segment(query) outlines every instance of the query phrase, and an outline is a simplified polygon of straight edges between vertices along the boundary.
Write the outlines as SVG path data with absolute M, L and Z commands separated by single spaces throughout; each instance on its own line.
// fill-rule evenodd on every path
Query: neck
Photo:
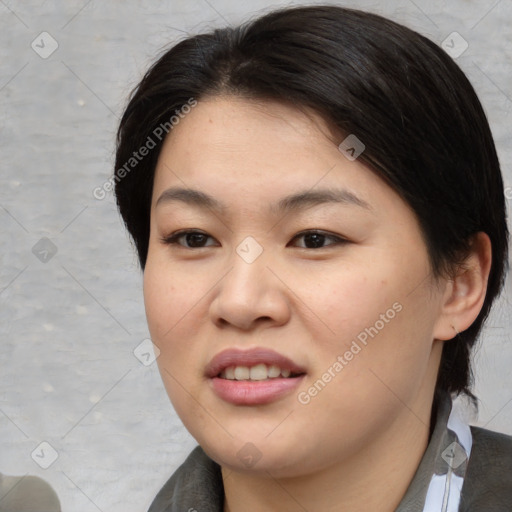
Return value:
M 428 444 L 430 429 L 431 400 L 423 400 L 424 404 L 418 404 L 410 408 L 404 406 L 400 415 L 396 417 L 386 430 L 366 444 L 364 448 L 346 460 L 311 474 L 288 478 L 274 478 L 270 472 L 266 471 L 262 474 L 248 474 L 222 468 L 222 472 L 225 494 L 224 512 L 243 512 L 247 510 L 254 512 L 300 512 L 316 510 L 327 512 L 345 510 L 360 512 L 371 510 L 382 512 L 393 512 L 398 506 L 413 478 Z

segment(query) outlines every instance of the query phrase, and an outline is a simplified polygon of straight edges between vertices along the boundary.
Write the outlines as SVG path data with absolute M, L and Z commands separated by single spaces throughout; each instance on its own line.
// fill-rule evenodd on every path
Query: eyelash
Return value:
M 197 230 L 180 230 L 167 236 L 161 238 L 162 243 L 169 245 L 177 245 L 190 250 L 207 248 L 213 245 L 209 245 L 201 247 L 188 247 L 178 242 L 180 239 L 190 234 L 197 234 L 204 235 L 211 239 L 214 238 L 204 232 Z M 316 234 L 324 236 L 328 239 L 334 240 L 334 242 L 325 246 L 312 248 L 310 247 L 300 247 L 298 248 L 313 250 L 324 249 L 333 246 L 345 244 L 349 242 L 347 239 L 321 230 L 306 230 L 296 234 L 292 239 L 292 241 L 307 235 Z

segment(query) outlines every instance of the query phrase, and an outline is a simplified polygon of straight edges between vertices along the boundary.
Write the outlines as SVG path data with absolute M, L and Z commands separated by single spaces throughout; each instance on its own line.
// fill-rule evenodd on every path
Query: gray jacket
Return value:
M 459 512 L 512 512 L 512 437 L 476 427 L 471 427 L 473 442 L 470 458 L 463 464 L 467 464 L 466 474 L 462 490 Z M 223 512 L 224 491 L 220 466 L 208 457 L 198 445 L 167 482 L 155 498 L 148 512 Z M 447 425 L 448 417 L 451 410 L 451 400 L 446 397 L 440 400 L 437 416 L 428 447 L 409 487 L 396 512 L 422 512 L 431 476 L 446 462 L 439 456 L 449 443 Z

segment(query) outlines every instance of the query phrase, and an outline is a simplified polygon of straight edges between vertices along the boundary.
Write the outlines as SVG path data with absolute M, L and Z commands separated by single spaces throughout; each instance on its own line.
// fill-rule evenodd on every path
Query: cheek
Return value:
M 176 271 L 165 262 L 159 264 L 157 259 L 148 257 L 144 275 L 144 299 L 148 326 L 153 343 L 159 348 L 160 352 L 157 362 L 162 379 L 168 395 L 180 417 L 185 421 L 190 412 L 189 393 L 195 394 L 194 387 L 198 382 L 192 377 L 198 373 L 197 356 L 201 349 L 197 334 L 200 324 L 200 318 L 205 315 L 200 297 L 205 295 L 204 289 L 200 286 L 201 280 L 195 278 L 191 280 L 187 273 Z M 200 411 L 194 410 L 193 413 L 199 416 Z M 186 394 L 183 390 L 183 385 L 187 390 Z
M 201 279 L 193 278 L 186 272 L 173 267 L 160 258 L 148 256 L 143 282 L 145 307 L 150 331 L 158 338 L 169 337 L 179 323 L 186 322 L 189 317 L 194 315 L 194 304 L 198 302 L 198 298 L 203 292 L 201 285 Z
M 337 335 L 331 337 L 332 343 L 324 349 L 321 364 L 315 367 L 315 378 L 321 378 L 336 362 L 334 383 L 323 396 L 324 404 L 338 409 L 341 415 L 344 407 L 353 407 L 351 413 L 356 417 L 374 414 L 379 408 L 396 407 L 399 403 L 398 397 L 408 403 L 418 391 L 430 361 L 432 346 L 432 330 L 436 312 L 436 303 L 427 299 L 430 290 L 423 289 L 415 293 L 405 294 L 395 287 L 383 283 L 380 287 L 369 286 L 361 290 L 357 298 L 351 300 L 350 308 L 340 307 L 336 322 L 331 323 Z M 341 301 L 351 298 L 341 292 L 335 297 Z M 367 410 L 361 410 L 358 404 L 366 404 Z
M 357 269 L 355 265 L 343 267 L 339 264 L 338 268 L 334 267 L 330 270 L 316 273 L 310 271 L 294 278 L 294 290 L 301 300 L 310 311 L 304 318 L 311 317 L 311 321 L 307 328 L 314 328 L 319 339 L 324 339 L 335 348 L 341 349 L 360 333 L 371 327 L 377 322 L 381 329 L 381 314 L 388 321 L 396 316 L 396 309 L 392 306 L 401 298 L 400 287 L 388 269 L 377 271 L 376 268 L 363 265 Z
M 192 279 L 189 273 L 172 268 L 167 264 L 160 264 L 156 261 L 149 258 L 144 273 L 144 298 L 148 327 L 153 341 L 160 351 L 158 362 L 160 368 L 164 367 L 173 374 L 191 371 L 191 366 L 194 360 L 192 356 L 200 339 L 197 335 L 205 316 L 205 301 L 201 301 L 207 291 L 207 278 L 201 279 L 196 276 Z M 166 379 L 162 371 L 162 376 Z
M 383 373 L 383 377 L 392 383 L 396 381 L 400 386 L 409 381 L 416 382 L 418 374 L 424 371 L 429 358 L 432 340 L 432 329 L 437 309 L 435 294 L 428 283 L 414 289 L 428 273 L 428 262 L 417 260 L 417 264 L 401 265 L 370 265 L 330 272 L 328 280 L 316 281 L 321 284 L 314 288 L 306 286 L 313 276 L 309 273 L 297 294 L 305 297 L 304 301 L 317 316 L 317 321 L 312 320 L 307 327 L 313 338 L 318 357 L 315 362 L 315 376 L 321 375 L 330 368 L 339 356 L 345 356 L 342 381 L 348 378 L 359 387 L 369 379 L 376 380 L 371 371 Z

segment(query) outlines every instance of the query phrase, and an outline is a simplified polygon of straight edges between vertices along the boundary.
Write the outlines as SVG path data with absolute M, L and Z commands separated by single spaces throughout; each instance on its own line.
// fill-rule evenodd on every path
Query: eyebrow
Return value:
M 318 189 L 300 191 L 283 198 L 269 208 L 271 211 L 279 214 L 283 214 L 328 203 L 335 203 L 347 205 L 354 205 L 372 211 L 372 207 L 365 201 L 346 189 Z M 189 188 L 173 187 L 166 190 L 161 194 L 156 202 L 155 206 L 170 202 L 179 201 L 189 205 L 212 210 L 219 213 L 223 213 L 228 209 L 225 204 L 211 196 L 199 190 Z
M 154 206 L 158 206 L 161 204 L 170 202 L 179 201 L 191 205 L 206 209 L 210 209 L 219 212 L 223 212 L 226 208 L 220 201 L 205 193 L 194 189 L 177 187 L 173 187 L 165 190 L 159 197 Z
M 277 204 L 277 210 L 274 206 L 272 209 L 276 209 L 278 213 L 284 213 L 328 203 L 335 203 L 349 205 L 354 205 L 368 210 L 372 210 L 371 206 L 365 201 L 360 198 L 353 193 L 345 189 L 320 189 L 316 190 L 307 190 L 292 194 L 280 200 Z

